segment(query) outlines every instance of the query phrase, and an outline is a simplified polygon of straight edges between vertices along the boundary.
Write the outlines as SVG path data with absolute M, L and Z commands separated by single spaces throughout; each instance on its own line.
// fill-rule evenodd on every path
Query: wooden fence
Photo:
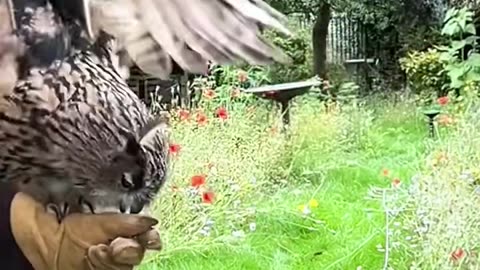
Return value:
M 334 16 L 331 20 L 329 26 L 329 34 L 327 40 L 327 61 L 331 63 L 342 64 L 346 62 L 344 61 L 355 59 L 363 59 L 371 57 L 371 55 L 367 55 L 366 50 L 367 43 L 366 36 L 366 30 L 364 26 L 360 21 L 352 20 L 345 16 Z

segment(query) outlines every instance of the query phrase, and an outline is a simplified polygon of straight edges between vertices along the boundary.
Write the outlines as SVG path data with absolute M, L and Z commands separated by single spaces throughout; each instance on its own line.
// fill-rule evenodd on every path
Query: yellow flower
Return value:
M 309 206 L 312 208 L 314 208 L 318 207 L 319 204 L 317 200 L 315 199 L 311 199 L 309 202 Z
M 307 206 L 303 204 L 302 204 L 298 206 L 298 210 L 301 212 L 303 212 Z

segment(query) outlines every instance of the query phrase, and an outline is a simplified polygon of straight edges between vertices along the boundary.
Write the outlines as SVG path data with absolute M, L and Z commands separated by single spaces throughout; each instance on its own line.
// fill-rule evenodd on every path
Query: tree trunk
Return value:
M 314 73 L 323 79 L 327 79 L 327 68 L 326 64 L 327 56 L 327 44 L 328 28 L 331 16 L 331 8 L 330 4 L 323 0 L 323 4 L 321 5 L 319 13 L 315 21 L 312 33 L 313 51 L 314 69 Z

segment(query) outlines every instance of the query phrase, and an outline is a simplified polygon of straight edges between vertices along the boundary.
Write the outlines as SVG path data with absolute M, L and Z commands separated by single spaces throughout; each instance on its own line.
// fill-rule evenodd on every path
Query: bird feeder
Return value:
M 435 136 L 435 130 L 434 121 L 436 117 L 440 114 L 440 111 L 435 109 L 431 109 L 431 110 L 424 111 L 424 116 L 425 114 L 428 118 L 429 131 L 430 137 L 434 138 Z
M 321 81 L 317 80 L 309 80 L 307 81 L 295 82 L 264 86 L 260 87 L 252 88 L 243 90 L 244 92 L 253 94 L 261 98 L 274 101 L 280 104 L 284 129 L 290 124 L 290 102 L 294 97 L 298 96 L 303 95 L 309 91 L 313 87 L 321 85 Z

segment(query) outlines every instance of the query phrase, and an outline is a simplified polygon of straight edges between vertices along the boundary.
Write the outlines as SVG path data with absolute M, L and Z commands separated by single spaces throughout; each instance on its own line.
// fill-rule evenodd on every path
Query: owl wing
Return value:
M 250 64 L 266 64 L 276 62 L 288 63 L 290 59 L 279 49 L 264 39 L 260 34 L 260 27 L 276 29 L 286 34 L 291 34 L 284 24 L 286 17 L 261 0 L 83 0 L 88 11 L 85 18 L 88 31 L 93 36 L 100 31 L 104 31 L 117 38 L 128 53 L 130 57 L 143 71 L 164 79 L 168 77 L 172 70 L 172 59 L 185 71 L 202 74 L 207 72 L 209 61 L 219 64 L 229 64 L 240 61 L 245 61 Z

